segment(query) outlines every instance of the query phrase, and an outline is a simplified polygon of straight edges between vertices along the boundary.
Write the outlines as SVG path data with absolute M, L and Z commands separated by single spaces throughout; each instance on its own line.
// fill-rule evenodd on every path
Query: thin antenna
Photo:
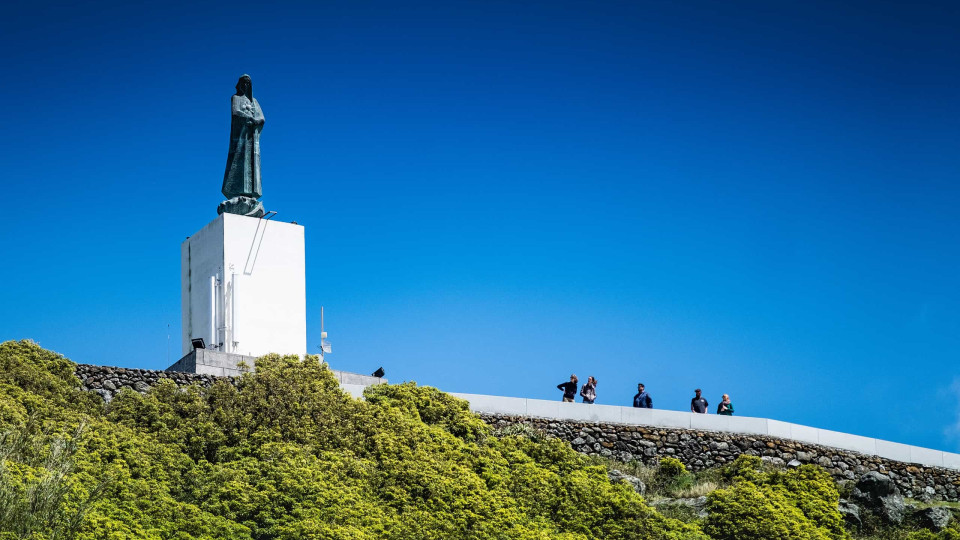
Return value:
M 326 339 L 327 337 L 327 333 L 324 329 L 324 308 L 325 307 L 321 306 L 321 343 L 319 347 L 321 352 L 320 354 L 322 359 L 325 353 L 331 353 L 332 349 L 330 343 Z

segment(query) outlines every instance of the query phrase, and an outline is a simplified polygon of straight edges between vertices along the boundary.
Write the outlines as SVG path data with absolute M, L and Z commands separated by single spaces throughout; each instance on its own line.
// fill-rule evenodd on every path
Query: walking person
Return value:
M 718 415 L 723 415 L 732 416 L 734 413 L 734 408 L 731 402 L 728 394 L 723 394 L 721 403 L 718 405 L 717 412 Z
M 587 382 L 581 387 L 580 394 L 582 398 L 582 403 L 589 404 L 593 404 L 596 398 L 596 390 L 597 380 L 593 376 L 589 376 Z
M 574 402 L 577 391 L 578 383 L 577 375 L 571 374 L 569 382 L 562 383 L 556 386 L 558 389 L 564 391 L 562 402 Z
M 645 385 L 639 382 L 638 387 L 638 393 L 634 395 L 633 403 L 633 407 L 640 408 L 648 408 L 652 409 L 652 399 L 649 394 L 645 390 Z
M 691 412 L 702 414 L 707 413 L 708 409 L 708 403 L 706 399 L 702 397 L 701 393 L 701 389 L 695 389 L 695 397 L 691 399 L 691 404 L 690 408 Z

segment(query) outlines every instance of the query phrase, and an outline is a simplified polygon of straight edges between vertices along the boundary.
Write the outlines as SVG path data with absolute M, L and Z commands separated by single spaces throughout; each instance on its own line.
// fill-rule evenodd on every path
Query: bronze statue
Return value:
M 245 74 L 240 77 L 236 86 L 236 93 L 232 98 L 231 110 L 232 112 L 230 145 L 222 187 L 222 194 L 229 199 L 218 206 L 218 215 L 225 212 L 261 218 L 264 214 L 263 204 L 258 200 L 262 195 L 260 163 L 260 135 L 264 122 L 264 117 L 258 102 L 253 98 L 251 77 Z

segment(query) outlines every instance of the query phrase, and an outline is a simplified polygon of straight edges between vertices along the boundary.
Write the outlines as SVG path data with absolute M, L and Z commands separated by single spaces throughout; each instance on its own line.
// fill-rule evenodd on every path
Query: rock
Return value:
M 825 468 L 831 468 L 832 466 L 832 462 L 829 457 L 823 456 L 817 460 L 818 465 Z
M 149 391 L 150 387 L 149 385 L 142 381 L 138 381 L 134 384 L 134 388 L 137 392 L 144 393 L 145 393 Z
M 936 490 L 930 486 L 925 486 L 918 496 L 918 499 L 924 502 L 931 502 L 936 494 Z
M 787 463 L 787 467 L 794 468 L 799 467 L 803 464 L 802 463 L 796 459 L 793 459 Z
M 695 498 L 676 498 L 678 499 L 667 498 L 656 500 L 650 504 L 659 510 L 668 507 L 685 507 L 690 509 L 697 517 L 702 519 L 708 516 L 706 509 L 707 503 L 707 496 L 702 496 Z
M 813 460 L 813 454 L 803 451 L 799 451 L 795 454 L 797 459 L 802 462 L 809 462 Z
M 113 391 L 117 391 L 117 387 L 114 382 L 110 380 L 107 380 L 102 383 L 102 387 L 107 390 Z
M 638 478 L 634 476 L 626 474 L 618 470 L 615 469 L 608 472 L 608 476 L 611 482 L 623 481 L 631 485 L 636 493 L 644 496 L 646 489 L 646 485 Z
M 784 460 L 778 457 L 765 456 L 761 458 L 762 462 L 778 467 L 784 467 Z
M 918 524 L 922 527 L 936 531 L 941 531 L 946 528 L 952 519 L 952 514 L 949 508 L 941 506 L 933 506 L 918 511 L 913 515 Z
M 853 500 L 858 503 L 864 508 L 878 515 L 889 523 L 898 524 L 902 523 L 905 512 L 905 507 L 903 498 L 895 483 L 888 477 L 872 470 L 866 474 L 858 481 L 853 492 Z
M 862 526 L 862 522 L 860 516 L 860 510 L 858 506 L 846 500 L 842 499 L 839 502 L 838 509 L 845 522 L 849 526 L 859 531 Z

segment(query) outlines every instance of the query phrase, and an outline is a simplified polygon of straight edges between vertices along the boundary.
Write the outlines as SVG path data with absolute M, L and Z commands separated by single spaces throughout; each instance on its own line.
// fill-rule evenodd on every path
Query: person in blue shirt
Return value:
M 652 409 L 652 399 L 649 394 L 645 392 L 645 388 L 644 384 L 640 383 L 638 385 L 638 393 L 634 396 L 633 403 L 633 407 L 640 408 L 648 408 Z

